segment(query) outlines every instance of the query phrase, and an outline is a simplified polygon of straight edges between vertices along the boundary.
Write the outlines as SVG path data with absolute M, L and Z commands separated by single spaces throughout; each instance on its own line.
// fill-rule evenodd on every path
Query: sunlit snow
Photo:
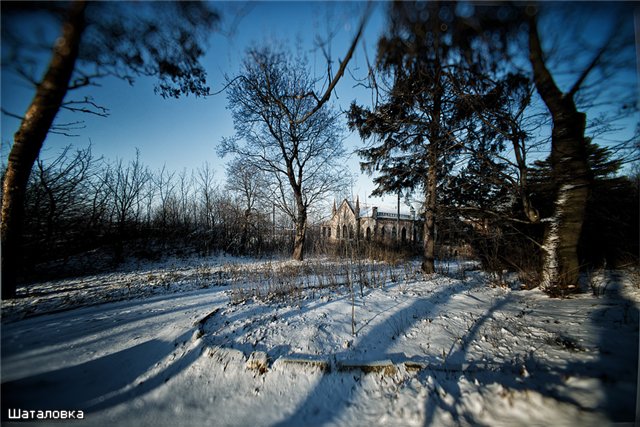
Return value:
M 179 425 L 265 426 L 336 425 L 605 425 L 635 419 L 637 380 L 639 283 L 632 272 L 604 272 L 591 282 L 593 289 L 568 299 L 552 299 L 538 290 L 520 290 L 516 279 L 501 286 L 492 282 L 471 263 L 447 265 L 439 274 L 423 278 L 417 264 L 392 265 L 316 259 L 303 263 L 215 258 L 150 264 L 131 271 L 32 285 L 28 297 L 3 303 L 2 348 L 3 421 L 7 421 L 7 408 L 84 410 L 84 420 L 65 420 L 74 425 L 174 426 Z M 368 280 L 362 289 L 358 280 L 364 270 Z

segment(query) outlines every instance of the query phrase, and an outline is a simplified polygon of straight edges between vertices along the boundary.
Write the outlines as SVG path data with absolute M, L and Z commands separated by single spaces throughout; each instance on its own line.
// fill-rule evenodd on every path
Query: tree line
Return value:
M 152 260 L 181 248 L 188 252 L 195 251 L 201 255 L 221 253 L 258 256 L 280 252 L 292 246 L 294 235 L 292 223 L 272 201 L 272 196 L 262 184 L 259 172 L 246 165 L 235 162 L 228 164 L 225 180 L 221 180 L 208 162 L 194 170 L 171 171 L 164 167 L 154 171 L 144 164 L 139 152 L 130 160 L 108 160 L 94 157 L 90 147 L 74 150 L 70 145 L 54 157 L 46 160 L 38 159 L 29 179 L 25 199 L 23 255 L 29 268 L 20 274 L 40 273 L 39 265 L 58 261 L 61 267 L 73 272 L 73 265 L 64 265 L 75 256 L 97 249 L 99 256 L 109 260 L 107 266 L 113 267 L 129 256 Z

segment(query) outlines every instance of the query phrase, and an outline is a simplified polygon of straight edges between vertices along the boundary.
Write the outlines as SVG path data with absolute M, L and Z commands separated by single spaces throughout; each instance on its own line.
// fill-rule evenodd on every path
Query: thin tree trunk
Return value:
M 433 97 L 433 109 L 431 113 L 431 123 L 429 127 L 428 166 L 426 192 L 426 197 L 424 233 L 424 259 L 422 265 L 422 271 L 427 274 L 431 274 L 435 273 L 435 250 L 436 236 L 435 232 L 436 222 L 437 195 L 438 173 L 438 157 L 441 141 L 441 129 L 442 97 L 443 91 L 440 85 L 441 71 L 439 68 L 434 75 L 438 83 L 434 91 Z M 440 65 L 439 50 L 439 39 L 436 39 L 436 64 Z
M 307 215 L 306 208 L 302 202 L 301 196 L 297 196 L 296 199 L 297 206 L 296 229 L 295 234 L 293 255 L 292 256 L 294 260 L 300 261 L 304 261 L 304 247 L 306 235 L 306 225 Z
M 425 223 L 424 226 L 424 259 L 422 265 L 422 271 L 427 274 L 431 274 L 435 273 L 435 250 L 436 236 L 435 232 L 436 222 L 438 171 L 438 156 L 442 139 L 442 131 L 441 127 L 443 94 L 441 61 L 440 52 L 440 20 L 436 17 L 433 30 L 436 35 L 434 42 L 435 61 L 436 69 L 434 73 L 435 86 L 433 92 L 433 108 L 430 114 L 431 120 L 428 131 L 428 165 L 426 189 Z
M 435 233 L 436 207 L 437 196 L 436 192 L 437 188 L 437 167 L 436 162 L 437 158 L 435 145 L 433 141 L 429 147 L 429 167 L 427 176 L 426 195 L 425 205 L 426 205 L 424 229 L 424 259 L 422 265 L 422 271 L 427 274 L 435 273 L 435 242 L 436 238 Z
M 537 89 L 551 113 L 553 123 L 551 155 L 552 179 L 557 192 L 553 215 L 546 231 L 543 244 L 544 256 L 542 271 L 542 287 L 552 294 L 561 294 L 577 288 L 580 268 L 577 250 L 584 220 L 591 176 L 585 138 L 586 114 L 577 111 L 573 96 L 577 86 L 565 95 L 559 90 L 545 64 L 535 19 L 531 19 L 529 36 L 530 58 L 534 73 L 534 81 Z
M 52 124 L 61 106 L 74 70 L 84 26 L 84 12 L 86 5 L 84 1 L 77 1 L 71 5 L 69 15 L 62 28 L 62 34 L 56 42 L 50 64 L 42 81 L 38 86 L 37 91 L 14 138 L 14 143 L 9 156 L 3 186 L 1 237 L 2 255 L 2 299 L 14 298 L 16 294 L 16 285 L 17 275 L 20 270 L 21 258 L 20 254 L 22 235 L 25 194 L 30 173 Z
M 525 142 L 523 138 L 516 136 L 519 132 L 516 126 L 512 124 L 512 141 L 513 149 L 519 171 L 519 185 L 518 190 L 522 204 L 524 214 L 531 223 L 538 223 L 540 219 L 539 212 L 533 205 L 529 195 L 528 174 L 529 170 L 526 161 L 526 157 Z
M 240 243 L 240 253 L 245 255 L 248 241 L 248 237 L 251 215 L 251 210 L 247 209 L 244 213 Z
M 431 177 L 432 173 L 430 167 L 427 189 L 427 208 L 425 213 L 424 232 L 424 260 L 422 263 L 422 272 L 429 274 L 435 273 L 436 269 L 435 264 L 436 242 L 436 226 L 435 228 L 436 220 L 436 192 L 435 185 L 436 181 L 434 177 Z

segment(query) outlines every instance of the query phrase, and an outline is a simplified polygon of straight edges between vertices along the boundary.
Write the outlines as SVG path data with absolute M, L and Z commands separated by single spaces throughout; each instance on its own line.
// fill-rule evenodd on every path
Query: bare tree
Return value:
M 175 185 L 174 178 L 175 172 L 170 172 L 166 169 L 166 165 L 162 165 L 164 166 L 157 172 L 153 178 L 153 182 L 157 190 L 158 201 L 159 205 L 157 208 L 159 213 L 159 225 L 163 233 L 166 232 L 166 228 L 168 224 L 169 208 L 169 202 L 174 193 Z
M 71 160 L 67 160 L 68 146 L 59 156 L 46 166 L 42 160 L 37 160 L 37 175 L 40 186 L 46 195 L 48 206 L 45 222 L 44 243 L 52 243 L 55 225 L 60 223 L 61 218 L 71 216 L 73 210 L 80 211 L 84 203 L 80 195 L 82 190 L 81 186 L 85 185 L 93 163 L 90 147 L 84 150 L 78 150 Z
M 192 224 L 192 208 L 192 204 L 190 203 L 192 195 L 193 179 L 194 181 L 193 174 L 188 174 L 187 169 L 185 168 L 178 174 L 178 183 L 179 197 L 178 201 L 179 223 L 180 227 L 184 230 L 189 230 Z
M 214 205 L 217 188 L 214 184 L 215 180 L 214 172 L 208 162 L 205 162 L 197 171 L 195 179 L 197 190 L 200 193 L 199 198 L 199 214 L 200 220 L 205 229 L 209 231 L 215 226 L 215 216 Z
M 109 193 L 106 180 L 104 179 L 106 175 L 102 169 L 106 164 L 102 161 L 96 170 L 88 184 L 89 188 L 88 190 L 87 203 L 90 205 L 87 216 L 87 228 L 90 230 L 98 230 L 102 233 L 108 220 L 109 212 L 108 202 L 109 198 Z
M 264 172 L 251 163 L 245 163 L 242 158 L 236 158 L 227 165 L 227 181 L 225 186 L 226 190 L 235 195 L 236 202 L 242 213 L 240 224 L 240 240 L 238 250 L 242 253 L 247 252 L 250 233 L 257 238 L 259 222 L 264 218 L 260 218 L 260 207 L 266 205 L 268 186 L 268 182 Z
M 25 202 L 25 240 L 24 245 L 33 262 L 54 256 L 61 257 L 66 255 L 76 247 L 83 244 L 83 235 L 88 229 L 90 214 L 90 202 L 92 194 L 91 181 L 95 176 L 98 163 L 92 156 L 90 146 L 70 153 L 70 146 L 63 149 L 61 153 L 52 159 L 39 158 L 29 181 Z
M 116 243 L 116 261 L 120 261 L 123 254 L 123 243 L 127 235 L 127 224 L 136 224 L 139 218 L 140 210 L 140 206 L 145 189 L 151 178 L 151 176 L 147 168 L 141 163 L 138 149 L 136 151 L 136 157 L 127 164 L 124 164 L 122 160 L 118 160 L 113 166 L 108 168 L 105 175 L 105 183 L 108 190 L 112 212 L 112 220 L 115 224 L 117 240 Z
M 309 73 L 307 61 L 304 57 L 292 58 L 288 52 L 268 47 L 250 49 L 243 63 L 240 77 L 231 82 L 228 97 L 236 132 L 234 137 L 224 139 L 218 151 L 222 155 L 233 154 L 248 164 L 269 174 L 274 189 L 277 193 L 277 204 L 291 219 L 295 225 L 294 260 L 304 259 L 304 245 L 309 207 L 340 188 L 348 175 L 342 161 L 345 155 L 343 144 L 343 130 L 338 121 L 340 117 L 325 102 L 319 109 L 315 99 L 308 95 L 314 91 L 314 81 Z

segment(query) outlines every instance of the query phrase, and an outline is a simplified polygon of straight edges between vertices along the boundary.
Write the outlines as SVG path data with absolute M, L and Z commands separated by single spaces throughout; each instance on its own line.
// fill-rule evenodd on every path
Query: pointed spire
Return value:
M 357 218 L 361 217 L 360 216 L 360 211 L 359 196 L 357 196 L 356 200 L 356 204 L 355 208 L 356 212 L 355 211 L 356 217 Z
M 332 216 L 335 216 L 337 210 L 336 203 L 336 202 L 335 197 L 333 201 Z

